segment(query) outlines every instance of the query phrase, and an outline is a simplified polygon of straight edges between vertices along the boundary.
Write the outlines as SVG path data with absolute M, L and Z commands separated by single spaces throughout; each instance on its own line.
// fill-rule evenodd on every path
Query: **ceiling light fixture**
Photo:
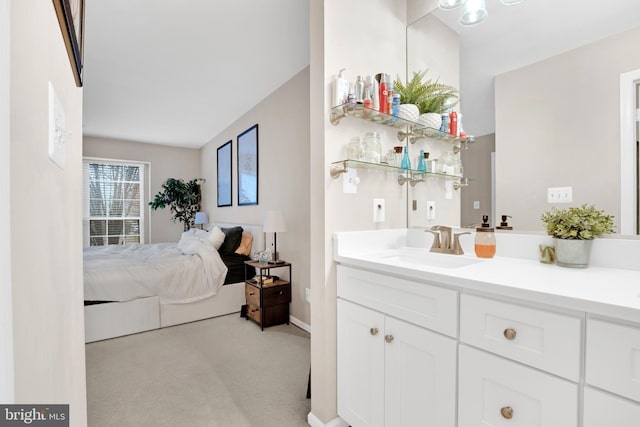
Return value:
M 485 0 L 438 0 L 438 8 L 445 10 L 451 10 L 456 8 L 462 6 L 462 14 L 459 21 L 462 26 L 472 26 L 481 22 L 488 17 L 488 12 L 486 8 Z M 523 2 L 525 0 L 500 0 L 503 5 L 509 6 L 518 4 Z

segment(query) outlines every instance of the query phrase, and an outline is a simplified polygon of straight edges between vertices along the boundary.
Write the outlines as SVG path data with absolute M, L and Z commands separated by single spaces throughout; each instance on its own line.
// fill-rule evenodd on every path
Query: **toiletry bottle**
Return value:
M 350 88 L 348 92 L 347 101 L 347 111 L 354 111 L 356 106 L 355 88 L 354 85 L 350 85 Z
M 390 75 L 387 75 L 387 94 L 388 104 L 387 113 L 391 115 L 392 114 L 393 102 L 393 98 L 394 94 L 393 89 L 393 82 Z
M 408 153 L 408 149 L 405 145 L 401 164 L 401 168 L 404 169 L 410 170 L 411 168 L 411 164 Z
M 359 74 L 355 83 L 355 94 L 356 102 L 360 104 L 362 104 L 364 100 L 364 82 L 361 76 Z
M 441 116 L 442 120 L 441 129 L 440 127 L 440 132 L 447 133 L 449 133 L 449 114 L 442 114 Z
M 349 81 L 343 77 L 343 72 L 345 71 L 345 67 L 339 71 L 339 72 L 337 77 L 334 82 L 334 94 L 333 105 L 336 106 L 341 105 L 346 103 L 347 101 L 349 90 Z
M 422 172 L 426 172 L 425 155 L 424 150 L 420 150 L 417 166 L 417 171 Z
M 388 111 L 388 91 L 386 74 L 382 73 L 380 79 L 380 84 L 379 88 L 380 96 L 379 103 L 380 101 L 380 112 L 387 113 Z
M 372 108 L 376 111 L 372 113 L 372 116 L 377 116 L 377 112 L 380 111 L 379 92 L 379 84 L 378 80 L 374 78 L 372 82 L 372 89 L 371 93 L 372 97 Z
M 453 136 L 457 136 L 457 113 L 454 111 L 452 111 L 449 116 L 449 134 Z
M 482 258 L 493 258 L 496 251 L 496 241 L 494 231 L 488 222 L 488 215 L 483 215 L 483 221 L 482 226 L 476 229 L 474 249 L 477 257 Z
M 363 115 L 365 118 L 369 118 L 371 114 L 371 110 L 373 105 L 373 102 L 370 93 L 370 88 L 366 87 L 365 88 L 365 96 L 363 102 L 364 109 L 363 110 Z

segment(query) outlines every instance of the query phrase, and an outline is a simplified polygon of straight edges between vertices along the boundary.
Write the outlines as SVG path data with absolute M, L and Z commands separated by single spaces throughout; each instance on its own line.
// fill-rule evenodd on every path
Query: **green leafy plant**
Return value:
M 554 207 L 541 215 L 541 220 L 544 222 L 547 233 L 552 236 L 560 239 L 573 240 L 591 240 L 605 233 L 610 233 L 614 232 L 613 216 L 605 214 L 603 210 L 597 210 L 594 205 L 588 206 L 584 204 L 580 207 L 575 207 L 559 210 Z
M 405 85 L 399 77 L 394 82 L 394 93 L 400 94 L 400 98 L 401 104 L 415 104 L 420 109 L 420 114 L 429 113 L 436 113 L 441 114 L 446 112 L 450 108 L 454 106 L 458 103 L 458 95 L 459 91 L 455 87 L 440 83 L 436 80 L 429 79 L 425 81 L 422 81 L 429 70 L 425 70 L 420 72 L 414 72 L 412 78 Z
M 180 220 L 184 225 L 184 231 L 188 230 L 193 224 L 195 218 L 195 214 L 200 210 L 201 192 L 201 184 L 206 181 L 201 178 L 193 179 L 186 182 L 181 179 L 169 178 L 162 186 L 162 191 L 156 194 L 149 205 L 153 210 L 163 209 L 168 206 L 170 208 L 173 215 L 171 219 L 175 222 Z

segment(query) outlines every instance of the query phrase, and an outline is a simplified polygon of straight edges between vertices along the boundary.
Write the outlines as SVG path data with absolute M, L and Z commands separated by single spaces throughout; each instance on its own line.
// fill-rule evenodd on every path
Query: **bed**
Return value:
M 238 312 L 244 303 L 244 262 L 249 256 L 235 253 L 234 247 L 240 252 L 252 254 L 256 251 L 263 249 L 264 241 L 261 225 L 217 223 L 209 227 L 217 233 L 192 230 L 183 234 L 178 242 L 141 245 L 132 245 L 85 248 L 84 255 L 85 321 L 85 342 L 91 342 Z M 238 241 L 237 227 L 241 227 L 242 240 Z M 224 242 L 220 234 L 220 230 L 225 231 Z

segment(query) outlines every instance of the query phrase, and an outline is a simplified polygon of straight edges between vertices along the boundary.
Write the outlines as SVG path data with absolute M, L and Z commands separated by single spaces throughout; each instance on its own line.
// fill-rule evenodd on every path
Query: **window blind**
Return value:
M 95 159 L 83 159 L 83 166 L 83 237 L 85 246 L 97 246 L 132 243 L 139 243 L 144 241 L 144 204 L 143 200 L 144 178 L 144 164 L 121 161 L 111 161 Z

